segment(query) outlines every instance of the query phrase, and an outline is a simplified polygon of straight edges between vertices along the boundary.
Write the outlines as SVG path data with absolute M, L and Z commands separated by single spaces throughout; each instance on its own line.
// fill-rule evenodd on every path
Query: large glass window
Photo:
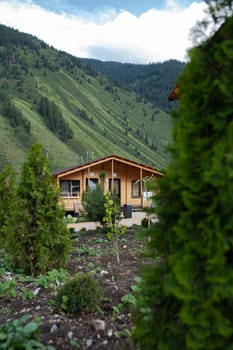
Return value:
M 141 196 L 141 182 L 138 180 L 133 180 L 132 183 L 132 198 L 137 198 Z M 144 192 L 144 188 L 145 188 L 144 182 L 142 182 L 142 192 Z
M 60 185 L 61 191 L 61 195 L 64 196 L 80 196 L 80 180 L 61 180 Z
M 86 189 L 90 191 L 92 191 L 96 189 L 98 183 L 98 179 L 96 178 L 88 179 L 87 177 L 86 182 Z

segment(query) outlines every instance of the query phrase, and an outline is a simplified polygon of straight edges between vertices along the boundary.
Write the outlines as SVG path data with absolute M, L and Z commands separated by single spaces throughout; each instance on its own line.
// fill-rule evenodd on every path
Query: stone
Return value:
M 86 342 L 86 347 L 88 348 L 92 346 L 93 342 L 94 341 L 90 338 L 91 339 L 87 339 Z
M 50 330 L 50 333 L 53 334 L 57 332 L 58 330 L 58 326 L 55 324 L 53 324 Z
M 105 321 L 100 319 L 97 319 L 93 321 L 93 325 L 96 331 L 104 331 L 106 329 L 106 325 Z
M 73 332 L 71 331 L 69 331 L 67 336 L 68 336 L 69 339 L 72 339 L 73 337 Z

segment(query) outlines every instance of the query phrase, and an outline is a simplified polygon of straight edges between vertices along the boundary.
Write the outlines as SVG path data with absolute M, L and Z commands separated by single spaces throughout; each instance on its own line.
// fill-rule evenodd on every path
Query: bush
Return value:
M 90 191 L 90 190 L 83 193 L 82 198 L 82 202 L 84 209 L 87 214 L 88 218 L 92 221 L 99 221 L 102 223 L 105 215 L 105 211 L 104 202 L 105 202 L 104 198 L 104 194 L 102 186 L 98 184 L 96 188 L 96 189 Z
M 64 284 L 58 292 L 55 302 L 55 306 L 59 309 L 68 314 L 79 312 L 93 312 L 97 311 L 103 298 L 103 290 L 100 284 L 91 275 L 83 273 L 79 273 L 73 278 Z
M 232 234 L 233 222 L 233 202 L 232 198 L 233 188 L 233 157 L 232 153 L 233 137 L 232 101 L 233 57 L 232 35 L 233 29 L 233 17 L 229 17 L 212 38 L 190 51 L 190 60 L 180 78 L 180 98 L 178 111 L 173 114 L 175 126 L 174 131 L 173 160 L 167 169 L 165 177 L 158 182 L 155 212 L 159 219 L 150 235 L 151 239 L 148 245 L 150 264 L 144 267 L 140 293 L 138 293 L 134 317 L 135 327 L 133 331 L 133 338 L 140 348 L 147 350 L 155 349 L 204 350 L 229 350 L 233 348 L 233 281 L 232 277 L 233 261 L 233 238 Z

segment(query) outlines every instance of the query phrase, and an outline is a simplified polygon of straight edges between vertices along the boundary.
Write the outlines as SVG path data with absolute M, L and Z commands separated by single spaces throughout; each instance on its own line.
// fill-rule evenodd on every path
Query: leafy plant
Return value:
M 122 296 L 121 299 L 120 303 L 116 306 L 113 306 L 113 310 L 115 314 L 120 314 L 118 313 L 127 307 L 134 308 L 137 302 L 136 296 L 135 294 L 140 292 L 141 291 L 140 284 L 142 281 L 141 277 L 138 276 L 134 278 L 135 282 L 137 282 L 137 284 L 131 286 L 132 293 L 129 293 Z
M 20 318 L 9 322 L 4 324 L 0 325 L 0 349 L 10 350 L 15 350 L 19 349 L 26 350 L 55 350 L 54 347 L 50 346 L 43 345 L 39 340 L 39 321 L 35 320 L 27 323 L 29 316 L 24 316 Z
M 5 296 L 16 297 L 16 280 L 14 279 L 6 281 L 3 282 L 0 282 L 0 298 Z
M 30 300 L 34 298 L 35 296 L 32 290 L 29 289 L 25 287 L 21 287 L 20 289 L 21 297 L 24 300 Z
M 116 200 L 115 196 L 110 192 L 108 192 L 104 195 L 105 201 L 105 217 L 103 218 L 104 222 L 106 222 L 108 227 L 110 230 L 107 234 L 107 238 L 109 239 L 112 244 L 112 248 L 115 255 L 118 263 L 120 263 L 120 252 L 119 241 L 122 235 L 126 234 L 126 227 L 124 226 L 120 228 L 119 226 L 119 222 L 118 222 L 120 215 L 120 207 Z
M 77 218 L 72 216 L 73 215 L 69 214 L 68 215 L 64 217 L 64 222 L 67 223 L 76 223 L 77 222 Z
M 96 249 L 85 246 L 84 246 L 77 248 L 77 252 L 79 255 L 94 256 L 101 256 L 101 252 L 97 251 Z
M 12 310 L 8 307 L 1 307 L 0 310 L 0 314 L 3 315 L 10 315 L 11 311 Z
M 35 279 L 34 283 L 36 286 L 40 286 L 44 288 L 50 288 L 55 289 L 59 287 L 60 285 L 65 283 L 69 277 L 69 273 L 65 270 L 61 268 L 62 269 L 56 270 L 58 269 L 53 269 L 46 274 L 41 274 Z
M 97 243 L 99 243 L 103 244 L 108 242 L 108 240 L 103 238 L 98 238 L 94 241 Z
M 93 312 L 97 311 L 103 299 L 103 289 L 99 283 L 90 274 L 80 273 L 65 283 L 60 289 L 57 294 L 55 302 L 55 306 L 59 308 L 66 313 L 87 312 Z

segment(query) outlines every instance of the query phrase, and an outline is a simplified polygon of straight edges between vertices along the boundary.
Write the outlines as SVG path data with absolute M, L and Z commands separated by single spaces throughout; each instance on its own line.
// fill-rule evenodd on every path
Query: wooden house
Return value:
M 153 177 L 160 178 L 164 175 L 153 167 L 115 155 L 111 155 L 102 158 L 83 163 L 52 173 L 61 189 L 61 200 L 64 204 L 66 211 L 71 212 L 76 211 L 81 204 L 82 193 L 87 190 L 95 189 L 96 185 L 101 181 L 101 172 L 105 174 L 104 183 L 104 192 L 113 191 L 119 196 L 120 204 L 122 207 L 126 205 L 132 206 L 132 209 L 147 206 L 149 206 L 148 194 L 146 187 L 146 183 L 148 179 Z

